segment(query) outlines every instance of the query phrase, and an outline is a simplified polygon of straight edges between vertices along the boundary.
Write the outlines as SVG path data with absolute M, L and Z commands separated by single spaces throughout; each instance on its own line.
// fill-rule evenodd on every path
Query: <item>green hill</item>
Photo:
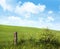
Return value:
M 4 42 L 6 44 L 8 42 L 12 42 L 13 43 L 14 36 L 14 32 L 17 32 L 18 34 L 18 42 L 22 40 L 20 39 L 27 40 L 28 40 L 32 38 L 32 39 L 36 39 L 37 42 L 40 38 L 41 38 L 43 34 L 47 34 L 48 36 L 49 33 L 53 33 L 53 36 L 54 34 L 60 43 L 60 31 L 51 30 L 45 29 L 41 28 L 43 29 L 37 28 L 27 27 L 15 26 L 2 25 L 0 25 L 0 46 L 2 44 L 3 46 Z
M 14 32 L 18 32 L 18 38 L 21 38 L 21 36 L 24 36 L 24 38 L 28 38 L 28 35 L 30 39 L 30 36 L 34 35 L 32 36 L 36 37 L 37 35 L 35 34 L 39 33 L 40 35 L 40 31 L 41 32 L 45 29 L 34 28 L 30 27 L 26 27 L 16 26 L 10 26 L 4 25 L 0 25 L 0 39 L 3 39 L 1 40 L 0 41 L 3 41 L 8 40 L 6 41 L 11 40 L 13 40 Z

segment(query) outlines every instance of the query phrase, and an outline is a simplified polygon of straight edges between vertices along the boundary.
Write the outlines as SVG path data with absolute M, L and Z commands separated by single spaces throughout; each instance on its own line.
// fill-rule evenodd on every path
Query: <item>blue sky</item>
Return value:
M 40 28 L 47 28 L 48 27 L 50 29 L 56 30 L 60 30 L 60 0 L 0 0 L 0 24 L 8 25 L 21 26 L 35 27 Z

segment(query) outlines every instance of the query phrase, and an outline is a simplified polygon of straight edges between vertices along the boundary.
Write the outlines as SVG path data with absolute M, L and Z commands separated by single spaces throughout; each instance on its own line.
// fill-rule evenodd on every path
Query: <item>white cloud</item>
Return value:
M 7 17 L 1 18 L 0 20 L 0 24 L 12 25 L 23 26 L 35 27 L 39 27 L 37 28 L 42 27 L 46 27 L 45 24 L 44 24 L 42 19 L 37 21 L 32 20 L 22 19 L 21 17 L 13 16 L 9 16 Z
M 7 0 L 0 0 L 0 5 L 4 9 L 5 12 L 7 9 L 9 11 L 15 12 L 17 15 L 21 16 L 21 17 L 18 17 L 18 16 L 9 16 L 7 17 L 6 15 L 5 17 L 2 18 L 0 18 L 0 24 L 7 24 L 7 25 L 17 25 L 17 26 L 31 26 L 31 27 L 39 27 L 40 28 L 40 27 L 46 28 L 47 27 L 52 29 L 58 29 L 59 30 L 60 28 L 59 28 L 60 27 L 60 24 L 56 24 L 55 25 L 51 23 L 55 20 L 52 15 L 49 15 L 49 14 L 53 14 L 53 11 L 48 11 L 48 14 L 47 15 L 45 14 L 45 15 L 41 15 L 44 14 L 43 12 L 44 12 L 46 7 L 45 5 L 40 5 L 40 4 L 36 5 L 34 3 L 31 2 L 26 2 L 22 4 L 20 1 L 16 6 L 16 8 L 13 7 L 13 6 L 7 3 L 6 3 Z M 35 15 L 36 15 L 36 16 L 38 20 L 32 20 L 32 19 L 35 18 Z M 31 19 L 31 20 L 28 20 L 28 18 L 30 18 L 33 15 L 33 18 Z M 24 19 L 22 19 L 22 16 L 24 16 Z M 40 16 L 40 18 L 38 16 Z M 36 14 L 34 15 L 34 14 Z M 42 14 L 41 14 L 42 13 Z M 48 16 L 49 15 L 49 16 Z M 27 19 L 26 19 L 27 18 Z M 55 27 L 56 26 L 56 27 Z
M 48 16 L 48 18 L 40 17 L 39 19 L 39 23 L 40 27 L 47 28 L 48 27 L 49 29 L 51 25 L 52 26 L 51 20 L 50 20 Z
M 16 16 L 10 16 L 9 15 L 8 20 L 16 20 L 14 21 L 19 20 L 20 20 L 20 18 Z
M 15 12 L 16 13 L 18 14 L 29 18 L 31 16 L 31 12 L 33 14 L 37 14 L 41 12 L 45 12 L 44 11 L 46 7 L 45 5 L 39 5 L 41 4 L 35 5 L 34 3 L 30 2 L 26 2 L 21 5 L 17 5 L 16 7 Z
M 60 32 L 60 23 L 54 23 L 56 24 L 52 24 L 49 28 L 55 30 L 59 30 Z
M 55 19 L 51 16 L 48 16 L 46 20 L 46 22 L 53 22 L 54 20 Z
M 54 12 L 52 11 L 48 11 L 48 14 L 52 14 Z
M 50 22 L 49 23 L 43 20 L 46 20 L 43 18 L 39 18 L 39 20 L 38 21 L 32 20 L 22 19 L 21 17 L 15 16 L 7 16 L 9 17 L 0 18 L 0 24 L 12 25 L 19 26 L 23 26 L 36 27 L 41 28 L 45 28 L 49 27 L 47 28 L 52 29 L 59 30 L 60 28 L 60 24 L 54 24 Z M 50 17 L 49 18 L 50 20 Z
M 25 26 L 34 26 L 36 23 L 36 21 L 31 20 L 21 19 L 20 17 L 14 16 L 8 16 L 10 17 L 5 17 L 0 19 L 0 24 L 3 24 L 12 25 Z
M 3 9 L 5 12 L 7 10 L 11 12 L 15 12 L 17 14 L 21 16 L 24 16 L 26 18 L 30 18 L 31 16 L 31 14 L 37 14 L 41 12 L 44 12 L 46 7 L 45 5 L 39 5 L 41 4 L 35 5 L 34 3 L 30 2 L 26 2 L 22 4 L 22 2 L 20 2 L 16 5 L 14 6 L 8 3 L 7 4 L 7 0 L 0 0 L 0 5 Z M 15 8 L 15 6 L 16 6 L 16 7 Z
M 51 19 L 49 22 L 46 22 L 47 20 L 43 18 L 41 18 L 37 21 L 32 20 L 22 19 L 20 17 L 14 16 L 10 16 L 6 19 L 8 19 L 8 23 L 5 24 L 8 24 L 13 25 L 26 26 L 36 27 L 41 28 L 41 27 L 45 28 L 49 27 L 47 28 L 51 28 L 51 26 L 53 26 L 51 22 L 50 23 Z M 45 21 L 44 22 L 44 20 L 45 20 Z M 55 29 L 56 29 L 56 28 L 55 27 Z
M 12 11 L 13 10 L 12 5 L 8 4 L 7 5 L 7 0 L 0 0 L 0 5 L 3 9 L 5 12 L 5 10 Z

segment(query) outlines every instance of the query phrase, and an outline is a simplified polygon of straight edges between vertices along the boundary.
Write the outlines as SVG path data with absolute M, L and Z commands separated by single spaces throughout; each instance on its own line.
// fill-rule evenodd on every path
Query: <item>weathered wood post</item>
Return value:
M 17 39 L 18 41 L 17 36 L 17 32 L 14 32 L 14 45 L 17 45 Z

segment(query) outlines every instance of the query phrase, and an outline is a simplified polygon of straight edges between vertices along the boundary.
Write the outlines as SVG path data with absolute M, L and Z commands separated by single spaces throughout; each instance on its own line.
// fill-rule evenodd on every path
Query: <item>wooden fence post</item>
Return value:
M 14 45 L 17 45 L 17 39 L 18 41 L 17 36 L 17 32 L 14 32 Z

